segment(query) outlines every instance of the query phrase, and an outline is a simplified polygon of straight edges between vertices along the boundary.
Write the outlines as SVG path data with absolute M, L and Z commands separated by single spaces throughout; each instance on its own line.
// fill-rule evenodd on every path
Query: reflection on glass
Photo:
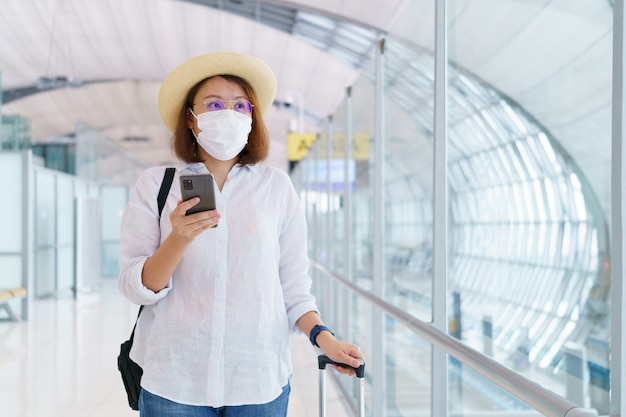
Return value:
M 34 256 L 35 258 L 35 269 L 36 273 L 35 278 L 35 297 L 43 297 L 52 295 L 56 290 L 56 263 L 55 248 L 42 248 L 37 251 Z
M 504 21 L 487 22 L 483 3 L 458 0 L 451 2 L 448 102 L 448 199 L 449 203 L 448 276 L 449 299 L 457 293 L 462 326 L 458 335 L 461 340 L 566 397 L 569 363 L 576 351 L 590 376 L 586 398 L 582 400 L 603 411 L 607 404 L 609 349 L 607 333 L 610 264 L 607 219 L 585 172 L 563 146 L 564 130 L 550 131 L 543 122 L 551 117 L 561 121 L 578 119 L 571 106 L 539 107 L 548 90 L 558 90 L 561 76 L 571 77 L 576 72 L 566 67 L 554 74 L 553 84 L 527 85 L 528 79 L 509 77 L 495 66 L 478 74 L 494 62 L 513 71 L 509 60 L 525 60 L 529 50 L 518 51 L 506 41 L 496 53 L 478 61 L 472 54 L 481 55 L 484 44 L 497 41 L 488 30 L 496 24 L 512 38 L 525 30 L 533 6 L 527 3 L 519 16 L 501 9 Z M 414 28 L 415 36 L 389 36 L 385 41 L 385 67 L 384 94 L 386 117 L 384 242 L 385 300 L 426 321 L 430 320 L 432 281 L 444 277 L 432 277 L 433 124 L 434 46 L 424 40 L 433 38 Z M 333 238 L 351 246 L 349 259 L 352 277 L 363 288 L 372 289 L 372 260 L 374 256 L 373 227 L 373 158 L 357 162 L 355 188 L 351 190 L 350 225 L 343 224 L 345 205 L 335 214 Z M 374 132 L 373 83 L 377 76 L 374 62 L 368 62 L 353 92 L 354 116 L 350 121 L 343 102 L 334 121 L 335 131 L 360 130 Z M 471 396 L 463 396 L 461 410 L 512 409 L 520 404 L 501 401 L 495 387 L 483 383 Z M 432 1 L 410 2 L 421 12 L 432 9 Z M 532 113 L 515 98 L 552 113 Z M 339 259 L 345 254 L 336 242 L 333 248 Z M 461 394 L 472 383 L 459 382 Z M 610 56 L 595 57 L 607 64 Z M 510 82 L 507 92 L 500 89 L 505 82 Z M 495 2 L 491 7 L 507 7 Z M 315 216 L 324 215 L 317 207 Z

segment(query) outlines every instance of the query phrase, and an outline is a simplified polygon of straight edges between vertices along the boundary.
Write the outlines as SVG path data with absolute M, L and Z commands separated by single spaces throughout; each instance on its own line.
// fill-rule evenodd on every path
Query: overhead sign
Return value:
M 355 160 L 367 160 L 370 158 L 371 140 L 370 134 L 366 132 L 356 132 L 352 134 L 351 153 L 351 157 Z M 334 133 L 333 148 L 333 158 L 344 158 L 344 135 L 342 132 Z
M 317 133 L 303 133 L 289 132 L 287 138 L 287 152 L 289 161 L 298 161 L 304 158 L 307 154 L 308 150 L 315 141 L 317 137 Z M 358 160 L 369 160 L 371 149 L 371 137 L 369 133 L 365 132 L 356 132 L 352 134 L 351 149 L 351 159 Z M 341 159 L 344 157 L 344 136 L 343 132 L 338 132 L 333 135 L 332 154 L 332 158 Z M 325 136 L 322 136 L 322 141 L 319 148 L 320 154 L 320 158 L 326 158 Z
M 307 155 L 308 150 L 315 140 L 318 134 L 314 133 L 302 133 L 290 132 L 287 136 L 287 152 L 289 161 L 299 161 Z

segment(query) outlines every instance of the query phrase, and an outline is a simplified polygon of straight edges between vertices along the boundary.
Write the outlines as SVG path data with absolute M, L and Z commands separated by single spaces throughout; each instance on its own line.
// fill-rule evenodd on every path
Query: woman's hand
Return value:
M 199 203 L 200 199 L 196 197 L 184 202 L 179 200 L 177 207 L 169 214 L 172 230 L 172 237 L 185 246 L 192 242 L 197 236 L 207 229 L 217 226 L 220 216 L 218 211 L 214 210 L 185 215 L 188 210 Z
M 330 359 L 336 362 L 346 364 L 356 369 L 361 365 L 357 359 L 365 359 L 357 345 L 337 340 L 331 332 L 324 330 L 317 334 L 314 343 L 321 348 Z M 296 325 L 306 334 L 310 336 L 311 332 L 315 325 L 324 325 L 316 311 L 309 311 L 301 316 L 296 322 Z M 344 367 L 337 365 L 333 365 L 334 369 L 343 374 L 346 374 L 351 376 L 355 374 L 355 369 Z
M 170 278 L 189 244 L 202 232 L 218 224 L 220 214 L 215 210 L 196 213 L 186 216 L 185 212 L 201 200 L 197 197 L 184 202 L 179 201 L 177 206 L 169 215 L 172 227 L 172 231 L 157 249 L 154 254 L 147 259 L 142 270 L 142 281 L 145 286 L 154 292 L 158 292 L 167 286 Z
M 317 337 L 316 342 L 328 357 L 335 362 L 342 363 L 352 366 L 353 368 L 357 368 L 361 365 L 357 359 L 365 359 L 364 356 L 357 345 L 337 340 L 332 335 L 331 333 L 323 331 Z M 355 374 L 355 369 L 345 367 L 338 365 L 332 365 L 334 369 L 343 374 L 351 376 Z

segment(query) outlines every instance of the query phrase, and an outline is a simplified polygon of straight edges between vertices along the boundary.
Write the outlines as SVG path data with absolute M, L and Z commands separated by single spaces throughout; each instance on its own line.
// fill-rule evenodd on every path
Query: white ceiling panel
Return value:
M 613 10 L 609 1 L 595 0 L 473 0 L 449 2 L 448 13 L 448 51 L 450 60 L 467 73 L 485 82 L 520 105 L 528 114 L 546 128 L 573 158 L 591 183 L 607 213 L 610 206 L 610 172 L 604 168 L 610 166 L 610 147 L 598 146 L 598 142 L 605 144 L 610 142 L 611 85 L 612 29 Z M 434 50 L 434 1 L 414 0 L 403 12 L 390 34 L 417 49 Z
M 19 114 L 31 119 L 32 135 L 34 143 L 73 133 L 77 120 L 81 120 L 93 127 L 106 131 L 111 138 L 148 165 L 170 160 L 169 135 L 159 118 L 156 99 L 160 82 L 172 69 L 190 57 L 211 51 L 226 50 L 252 54 L 266 61 L 275 72 L 279 81 L 277 100 L 282 101 L 295 95 L 304 96 L 305 114 L 323 117 L 333 112 L 347 86 L 356 80 L 358 72 L 354 67 L 309 44 L 286 33 L 249 19 L 211 8 L 183 1 L 161 0 L 147 1 L 111 0 L 99 2 L 76 0 L 44 0 L 38 1 L 4 0 L 0 12 L 0 52 L 3 91 L 34 86 L 41 77 L 55 78 L 61 76 L 85 85 L 79 88 L 62 88 L 44 91 L 3 104 L 3 114 Z M 278 142 L 272 155 L 274 165 L 286 166 L 285 146 L 286 136 L 293 113 L 273 109 L 267 121 L 273 140 Z M 149 142 L 127 143 L 122 139 L 129 136 L 149 137 Z M 314 118 L 306 124 L 308 129 L 318 129 Z
M 295 17 L 294 35 L 240 16 L 183 0 L 3 0 L 0 9 L 0 66 L 2 86 L 6 91 L 33 86 L 40 77 L 64 76 L 89 83 L 86 87 L 45 91 L 4 104 L 2 112 L 30 117 L 35 141 L 73 132 L 76 119 L 107 130 L 110 136 L 149 164 L 169 159 L 169 135 L 159 119 L 155 101 L 159 83 L 170 70 L 190 57 L 210 51 L 227 50 L 250 53 L 266 61 L 275 71 L 279 81 L 278 102 L 301 94 L 307 114 L 314 116 L 307 121 L 307 129 L 317 129 L 316 120 L 334 112 L 346 89 L 358 78 L 358 61 L 368 49 L 354 38 L 359 28 L 349 30 L 326 18 L 337 17 L 385 32 L 393 28 L 393 35 L 422 50 L 434 49 L 434 0 L 325 0 L 265 1 L 273 7 L 289 7 L 308 12 Z M 467 72 L 487 82 L 517 102 L 555 135 L 586 171 L 596 184 L 609 184 L 596 161 L 610 161 L 609 151 L 594 145 L 592 138 L 610 135 L 606 122 L 610 108 L 605 93 L 611 84 L 610 64 L 606 60 L 611 43 L 612 8 L 607 0 L 474 0 L 448 3 L 450 58 Z M 294 113 L 275 108 L 268 114 L 268 126 L 277 145 L 276 161 L 284 156 L 285 137 Z M 123 143 L 123 137 L 144 134 L 152 143 Z M 341 60 L 341 48 L 352 46 L 353 62 Z M 565 121 L 562 114 L 579 116 Z
M 278 1 L 275 3 L 295 5 L 305 10 L 316 10 L 332 16 L 340 16 L 352 21 L 360 22 L 368 26 L 387 31 L 406 7 L 410 0 L 387 0 L 383 1 L 377 0 L 317 0 L 313 2 L 309 0 L 297 0 L 293 1 Z

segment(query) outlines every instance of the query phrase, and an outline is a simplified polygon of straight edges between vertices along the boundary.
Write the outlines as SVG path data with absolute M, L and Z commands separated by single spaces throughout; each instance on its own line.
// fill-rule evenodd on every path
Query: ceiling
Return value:
M 275 72 L 279 81 L 277 103 L 268 116 L 267 122 L 273 142 L 269 164 L 286 167 L 286 134 L 290 128 L 298 128 L 298 108 L 303 107 L 305 130 L 317 129 L 321 121 L 334 112 L 346 89 L 358 76 L 358 67 L 371 53 L 377 37 L 402 9 L 403 0 L 354 2 L 344 1 L 319 1 L 314 10 L 303 2 L 220 1 L 130 0 L 86 1 L 82 0 L 4 0 L 0 9 L 0 65 L 4 95 L 3 113 L 24 115 L 31 120 L 33 143 L 49 141 L 60 135 L 73 134 L 77 119 L 99 129 L 134 155 L 135 159 L 149 165 L 170 163 L 173 159 L 169 146 L 169 133 L 161 122 L 156 105 L 160 82 L 172 69 L 190 57 L 212 51 L 234 51 L 252 54 L 267 62 Z M 333 18 L 347 16 L 343 22 Z M 251 10 L 257 14 L 247 18 Z
M 285 143 L 288 130 L 297 126 L 299 106 L 305 111 L 305 130 L 319 129 L 322 120 L 335 112 L 347 87 L 356 82 L 364 60 L 372 54 L 376 38 L 385 34 L 422 50 L 434 50 L 435 0 L 334 0 L 300 1 L 262 0 L 3 0 L 0 9 L 0 65 L 5 103 L 1 111 L 5 114 L 21 114 L 31 119 L 33 140 L 39 142 L 74 132 L 77 119 L 102 130 L 146 165 L 170 163 L 169 136 L 158 116 L 156 99 L 160 82 L 169 71 L 188 58 L 210 51 L 229 50 L 253 54 L 266 61 L 276 72 L 279 82 L 277 100 L 267 119 L 273 142 L 269 164 L 286 167 Z M 610 158 L 612 6 L 607 0 L 449 0 L 448 5 L 448 52 L 451 61 L 476 79 L 486 83 L 521 106 L 558 140 L 583 170 L 606 210 L 610 205 Z M 38 90 L 37 85 L 45 76 L 53 81 L 59 76 L 76 86 Z M 149 138 L 149 141 L 126 141 L 130 137 Z M 413 164 L 412 171 L 424 170 L 422 164 Z
M 451 62 L 474 80 L 484 83 L 523 109 L 534 121 L 542 126 L 561 146 L 566 158 L 571 158 L 582 171 L 605 212 L 606 218 L 610 219 L 611 191 L 612 50 L 613 38 L 613 3 L 605 0 L 448 0 L 447 16 L 448 26 L 448 55 Z M 434 0 L 413 0 L 391 26 L 389 37 L 431 51 L 434 44 Z M 411 162 L 412 175 L 424 165 L 421 160 Z

